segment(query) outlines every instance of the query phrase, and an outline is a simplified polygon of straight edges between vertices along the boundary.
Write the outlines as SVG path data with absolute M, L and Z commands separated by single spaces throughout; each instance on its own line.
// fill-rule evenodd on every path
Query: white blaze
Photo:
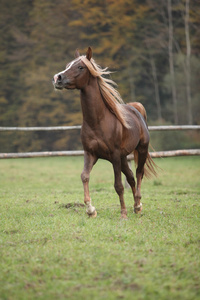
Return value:
M 79 58 L 75 60 L 70 63 L 68 67 L 64 70 L 54 75 L 54 81 L 56 84 L 59 75 L 61 75 L 70 69 L 73 65 L 73 64 L 79 60 Z

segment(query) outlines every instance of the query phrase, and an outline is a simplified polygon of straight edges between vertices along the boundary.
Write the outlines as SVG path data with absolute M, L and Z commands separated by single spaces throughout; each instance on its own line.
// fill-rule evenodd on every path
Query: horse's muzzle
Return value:
M 59 74 L 58 74 L 54 75 L 54 77 L 52 78 L 52 82 L 54 86 L 54 88 L 59 89 L 63 89 L 64 88 L 63 83 L 63 79 L 61 75 Z

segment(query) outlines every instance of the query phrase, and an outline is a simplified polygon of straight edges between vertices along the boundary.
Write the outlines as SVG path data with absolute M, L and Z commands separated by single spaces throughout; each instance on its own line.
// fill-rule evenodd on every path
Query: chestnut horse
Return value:
M 148 152 L 149 138 L 149 134 L 146 119 L 146 112 L 142 104 L 135 102 L 136 103 L 125 104 L 117 91 L 113 86 L 115 83 L 110 79 L 101 76 L 111 74 L 107 69 L 103 69 L 97 65 L 92 57 L 92 50 L 89 46 L 85 56 L 80 56 L 77 49 L 75 53 L 75 59 L 67 65 L 65 70 L 54 75 L 53 84 L 56 89 L 79 89 L 80 93 L 83 121 L 81 133 L 81 138 L 84 150 L 84 168 L 81 177 L 84 188 L 84 199 L 87 214 L 92 217 L 96 217 L 97 213 L 95 208 L 92 204 L 89 192 L 89 179 L 92 168 L 99 158 L 107 160 L 111 162 L 113 166 L 115 179 L 114 186 L 116 191 L 119 196 L 121 207 L 121 218 L 127 218 L 127 211 L 124 200 L 124 188 L 122 183 L 121 172 L 124 173 L 132 190 L 134 198 L 134 209 L 135 213 L 141 212 L 142 208 L 141 197 L 141 184 L 144 173 L 145 175 L 155 174 L 154 164 Z M 128 165 L 127 159 L 127 155 L 133 152 L 137 167 L 136 172 L 137 186 L 133 174 Z

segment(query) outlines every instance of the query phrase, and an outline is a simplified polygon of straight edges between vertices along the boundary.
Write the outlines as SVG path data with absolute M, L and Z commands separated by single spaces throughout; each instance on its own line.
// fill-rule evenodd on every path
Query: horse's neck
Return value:
M 91 78 L 88 85 L 83 89 L 81 91 L 81 103 L 83 116 L 83 120 L 89 125 L 93 127 L 101 121 L 105 116 L 105 112 L 107 109 L 102 97 L 97 80 L 96 78 Z

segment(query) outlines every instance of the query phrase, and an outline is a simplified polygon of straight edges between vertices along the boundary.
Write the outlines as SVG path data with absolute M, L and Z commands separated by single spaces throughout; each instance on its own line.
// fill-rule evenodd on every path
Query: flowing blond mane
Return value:
M 107 106 L 112 113 L 114 113 L 117 118 L 122 124 L 124 127 L 128 128 L 130 127 L 127 122 L 126 111 L 124 107 L 124 103 L 119 93 L 112 85 L 116 86 L 116 84 L 113 80 L 106 78 L 102 77 L 102 75 L 108 75 L 112 73 L 107 68 L 103 69 L 98 65 L 95 63 L 94 59 L 91 58 L 90 62 L 86 57 L 87 56 L 80 56 L 80 58 L 85 65 L 86 65 L 92 76 L 97 77 L 100 90 L 101 93 L 105 102 L 106 102 Z

